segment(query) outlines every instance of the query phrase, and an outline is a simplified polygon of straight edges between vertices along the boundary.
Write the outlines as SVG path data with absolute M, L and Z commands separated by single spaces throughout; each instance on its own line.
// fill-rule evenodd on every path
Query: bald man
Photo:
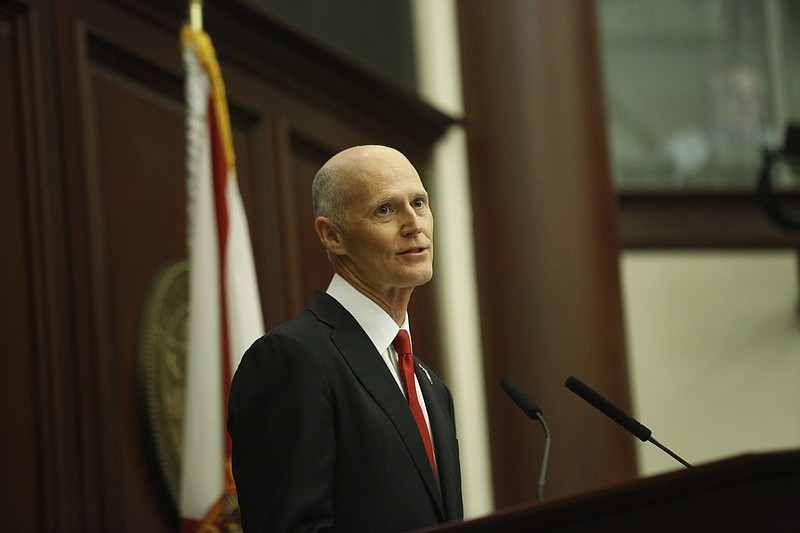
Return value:
M 409 531 L 463 518 L 460 468 L 452 397 L 446 385 L 422 362 L 397 353 L 412 352 L 395 340 L 410 337 L 407 307 L 414 289 L 432 279 L 433 218 L 427 193 L 414 166 L 399 151 L 383 146 L 358 146 L 336 154 L 316 174 L 312 188 L 316 231 L 335 271 L 327 291 L 315 293 L 306 311 L 264 335 L 245 354 L 231 384 L 228 425 L 233 444 L 232 462 L 244 531 L 307 531 L 392 532 Z

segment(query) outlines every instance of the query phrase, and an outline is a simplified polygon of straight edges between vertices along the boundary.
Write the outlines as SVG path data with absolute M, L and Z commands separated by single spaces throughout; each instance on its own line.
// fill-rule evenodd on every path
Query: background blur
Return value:
M 477 0 L 206 0 L 204 24 L 216 47 L 230 102 L 239 180 L 250 226 L 266 324 L 269 329 L 302 309 L 312 290 L 326 287 L 331 273 L 312 231 L 309 184 L 319 164 L 344 146 L 377 142 L 399 147 L 416 164 L 431 194 L 436 218 L 436 272 L 433 282 L 415 293 L 412 321 L 421 356 L 451 385 L 457 403 L 466 514 L 471 518 L 535 498 L 543 435 L 498 388 L 499 377 L 511 374 L 542 407 L 554 434 L 547 498 L 578 494 L 682 467 L 652 445 L 641 443 L 562 387 L 571 373 L 636 416 L 663 443 L 693 464 L 800 446 L 799 230 L 779 226 L 762 211 L 755 190 L 764 151 L 781 148 L 787 124 L 800 118 L 800 5 L 790 0 L 504 0 L 496 3 Z M 3 347 L 2 497 L 10 506 L 5 520 L 14 531 L 171 531 L 176 524 L 172 485 L 180 464 L 173 421 L 153 421 L 181 415 L 153 402 L 180 401 L 181 350 L 175 347 L 173 375 L 144 363 L 169 351 L 146 318 L 161 271 L 185 259 L 185 193 L 182 72 L 178 36 L 187 8 L 181 0 L 0 0 L 0 243 L 0 343 Z M 798 176 L 781 169 L 772 180 L 786 205 L 797 206 Z

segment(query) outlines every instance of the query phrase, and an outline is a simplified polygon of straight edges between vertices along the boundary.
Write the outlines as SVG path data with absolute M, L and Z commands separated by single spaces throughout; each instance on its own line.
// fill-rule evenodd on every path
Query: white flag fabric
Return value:
M 186 26 L 181 35 L 186 76 L 187 194 L 187 231 L 189 263 L 189 312 L 186 355 L 182 466 L 179 509 L 181 514 L 182 531 L 230 531 L 238 519 L 238 508 L 230 466 L 230 442 L 225 428 L 227 399 L 231 377 L 244 351 L 265 332 L 248 227 L 236 177 L 232 136 L 224 87 L 212 43 L 207 33 Z

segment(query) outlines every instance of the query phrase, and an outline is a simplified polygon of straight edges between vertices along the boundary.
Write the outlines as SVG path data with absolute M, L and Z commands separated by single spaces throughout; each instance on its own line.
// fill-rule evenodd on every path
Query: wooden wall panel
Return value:
M 78 499 L 78 471 L 75 465 L 77 444 L 73 421 L 62 416 L 74 406 L 71 369 L 64 357 L 69 341 L 66 322 L 57 298 L 62 295 L 63 261 L 55 256 L 61 249 L 64 236 L 59 210 L 52 205 L 59 192 L 49 186 L 58 182 L 44 154 L 53 149 L 51 131 L 43 119 L 46 108 L 42 89 L 53 79 L 47 76 L 42 65 L 43 41 L 38 38 L 47 16 L 28 2 L 0 2 L 0 107 L 3 119 L 0 123 L 0 239 L 2 250 L 0 265 L 0 337 L 3 383 L 0 401 L 3 411 L 0 427 L 3 437 L 0 447 L 0 466 L 3 472 L 0 495 L 8 504 L 4 506 L 4 527 L 13 530 L 58 530 L 55 525 L 74 524 Z
M 0 262 L 0 346 L 4 346 L 0 372 L 4 384 L 0 389 L 0 404 L 2 408 L 0 419 L 0 434 L 15 438 L 2 438 L 0 446 L 0 467 L 7 482 L 0 484 L 0 498 L 5 502 L 16 502 L 6 526 L 19 531 L 30 525 L 37 529 L 41 527 L 37 512 L 42 496 L 37 474 L 39 458 L 37 453 L 40 434 L 37 429 L 37 345 L 35 337 L 35 324 L 31 319 L 35 314 L 34 279 L 29 267 L 31 251 L 27 242 L 32 238 L 29 211 L 35 205 L 30 200 L 29 180 L 35 179 L 28 170 L 30 152 L 18 150 L 26 144 L 25 113 L 30 113 L 30 108 L 23 106 L 22 92 L 26 90 L 26 76 L 20 70 L 19 60 L 31 54 L 25 39 L 25 15 L 0 11 L 0 106 L 5 110 L 0 125 L 0 203 L 0 240 L 3 258 Z M 36 517 L 28 522 L 28 516 Z
M 107 320 L 109 347 L 96 355 L 107 359 L 104 365 L 112 372 L 98 378 L 110 380 L 112 397 L 104 400 L 113 412 L 108 418 L 111 424 L 102 440 L 116 444 L 118 465 L 111 467 L 119 475 L 123 518 L 130 531 L 147 529 L 158 532 L 151 517 L 162 514 L 146 455 L 136 385 L 136 352 L 141 318 L 150 285 L 161 270 L 185 257 L 185 140 L 181 102 L 159 93 L 131 78 L 108 72 L 105 67 L 92 63 L 90 67 L 91 87 L 91 109 L 96 144 L 98 203 L 93 232 L 102 240 L 92 244 L 91 249 L 100 256 L 93 262 L 100 268 L 95 274 L 104 280 L 106 302 L 99 306 L 109 311 Z
M 4 528 L 17 531 L 74 531 L 86 523 L 81 508 L 83 501 L 80 431 L 76 419 L 79 383 L 76 376 L 73 354 L 72 316 L 69 311 L 68 284 L 67 232 L 64 215 L 58 134 L 59 126 L 53 88 L 57 86 L 53 58 L 52 12 L 42 1 L 0 1 L 0 107 L 3 119 L 0 125 L 0 230 L 3 255 L 0 266 L 0 340 L 3 348 L 2 427 L 0 495 L 8 504 L 4 506 Z

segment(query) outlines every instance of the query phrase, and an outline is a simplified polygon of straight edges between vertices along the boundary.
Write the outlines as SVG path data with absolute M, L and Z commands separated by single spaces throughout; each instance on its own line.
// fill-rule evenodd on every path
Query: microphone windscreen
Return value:
M 565 384 L 566 387 L 626 429 L 642 441 L 648 441 L 653 433 L 650 430 L 579 380 L 570 375 Z
M 542 412 L 541 408 L 533 401 L 511 377 L 507 376 L 501 379 L 500 384 L 503 389 L 522 410 L 526 414 L 533 420 L 537 420 Z

